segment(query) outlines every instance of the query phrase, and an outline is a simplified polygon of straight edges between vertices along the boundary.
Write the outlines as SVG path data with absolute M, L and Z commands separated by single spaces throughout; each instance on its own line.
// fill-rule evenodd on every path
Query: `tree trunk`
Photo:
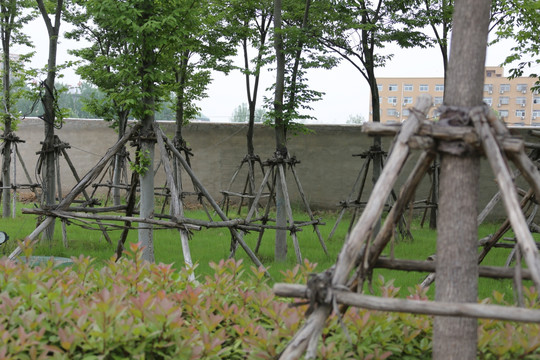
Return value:
M 124 168 L 125 158 L 125 145 L 115 156 L 114 168 L 113 173 L 113 205 L 117 206 L 121 205 L 121 190 L 119 186 L 121 182 L 121 178 L 122 172 Z M 118 139 L 123 138 L 126 129 L 128 114 L 128 112 L 124 110 L 119 112 L 119 122 Z
M 275 35 L 274 46 L 276 54 L 276 78 L 274 103 L 275 119 L 276 151 L 276 156 L 286 159 L 288 155 L 286 143 L 286 125 L 283 113 L 284 85 L 285 77 L 285 58 L 282 32 L 282 19 L 281 15 L 282 7 L 282 0 L 274 0 L 274 21 Z M 285 195 L 281 184 L 278 177 L 276 184 L 276 225 L 279 227 L 287 227 L 287 220 L 285 200 Z M 287 234 L 286 230 L 276 230 L 275 249 L 275 261 L 285 261 L 287 252 Z
M 54 206 L 55 202 L 56 193 L 55 178 L 55 158 L 54 139 L 55 111 L 55 102 L 54 93 L 56 70 L 56 65 L 57 49 L 62 10 L 63 8 L 63 0 L 58 0 L 56 4 L 54 23 L 52 23 L 43 1 L 44 0 L 37 0 L 37 4 L 47 28 L 49 39 L 49 55 L 47 69 L 47 77 L 45 81 L 45 87 L 42 99 L 44 110 L 44 140 L 42 148 L 43 154 L 43 175 L 42 188 L 43 192 L 42 207 Z M 45 231 L 45 236 L 48 240 L 52 240 L 54 233 L 54 221 L 52 221 Z
M 3 121 L 4 133 L 4 147 L 2 153 L 3 160 L 2 163 L 2 185 L 5 189 L 2 189 L 2 213 L 5 218 L 10 217 L 11 207 L 11 181 L 10 176 L 12 143 L 5 140 L 11 134 L 11 125 L 12 121 L 10 111 L 11 113 L 10 94 L 10 41 L 11 33 L 9 28 L 4 28 L 2 32 L 3 64 L 3 103 L 5 111 Z
M 141 121 L 142 127 L 141 132 L 141 156 L 145 158 L 148 162 L 148 166 L 147 170 L 140 174 L 140 186 L 141 190 L 140 209 L 140 218 L 154 219 L 154 151 L 155 145 L 153 127 L 155 120 L 155 106 L 154 83 L 152 77 L 148 73 L 152 74 L 155 69 L 155 50 L 147 43 L 145 37 L 142 40 L 142 58 L 140 72 L 142 83 L 141 88 L 142 92 L 143 114 Z M 142 246 L 142 259 L 151 262 L 155 261 L 154 255 L 153 238 L 153 225 L 141 223 L 139 224 L 138 237 L 139 244 Z M 145 1 L 143 5 L 142 14 L 142 19 L 144 23 L 149 18 L 152 11 L 150 2 Z
M 476 154 L 460 156 L 443 153 L 441 158 L 440 200 L 438 226 L 436 281 L 436 300 L 452 302 L 477 302 L 478 271 L 477 258 L 477 200 L 479 177 L 479 159 Z M 462 0 L 455 3 L 451 53 L 448 70 L 448 77 L 445 104 L 463 107 L 482 105 L 485 60 L 491 0 Z M 433 359 L 475 359 L 477 348 L 477 319 L 436 317 L 434 321 L 433 338 Z

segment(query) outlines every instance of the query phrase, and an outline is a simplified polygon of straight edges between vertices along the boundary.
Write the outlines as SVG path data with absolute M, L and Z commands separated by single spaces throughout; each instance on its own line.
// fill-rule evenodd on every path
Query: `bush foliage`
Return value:
M 290 306 L 290 301 L 274 297 L 261 269 L 246 270 L 242 262 L 230 260 L 212 264 L 213 274 L 194 283 L 189 281 L 190 270 L 174 271 L 171 265 L 145 263 L 141 260 L 139 249 L 134 244 L 128 258 L 99 267 L 93 265 L 90 258 L 81 256 L 68 267 L 55 267 L 53 262 L 31 268 L 22 262 L 0 260 L 0 359 L 274 359 L 301 326 L 306 306 Z M 321 359 L 416 359 L 431 358 L 431 317 L 350 308 L 343 318 L 332 317 L 324 331 L 319 352 Z M 540 354 L 540 327 L 536 325 L 482 320 L 479 327 L 479 358 L 488 359 L 538 358 Z M 315 265 L 306 261 L 302 266 L 297 266 L 284 274 L 288 282 L 305 283 L 307 274 L 314 271 Z M 380 277 L 377 284 L 384 296 L 396 296 L 398 289 Z M 538 294 L 526 288 L 527 306 L 538 307 Z M 425 300 L 425 294 L 414 288 L 411 297 Z M 495 302 L 504 303 L 503 295 L 494 294 Z

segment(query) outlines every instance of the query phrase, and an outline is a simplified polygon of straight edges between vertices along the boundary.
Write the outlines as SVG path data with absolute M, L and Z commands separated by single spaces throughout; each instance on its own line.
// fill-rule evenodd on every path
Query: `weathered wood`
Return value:
M 96 213 L 111 212 L 115 212 L 124 211 L 127 207 L 127 205 L 118 205 L 120 206 L 99 207 L 71 207 L 64 209 L 64 211 L 83 212 Z
M 139 125 L 135 125 L 112 147 L 107 152 L 104 156 L 83 178 L 66 196 L 56 207 L 57 210 L 61 210 L 66 209 L 85 188 L 91 182 L 97 177 L 112 156 L 114 156 L 119 149 L 128 141 L 134 131 L 138 129 Z M 40 225 L 31 235 L 39 229 L 39 231 L 36 236 L 31 238 L 32 244 L 37 241 L 37 235 L 47 227 L 43 227 Z M 18 247 L 10 254 L 10 258 L 17 256 L 22 250 Z M 42 224 L 47 222 L 48 226 L 54 222 L 54 217 L 49 216 Z M 26 237 L 30 239 L 30 236 Z
M 501 198 L 501 193 L 499 190 L 490 200 L 479 215 L 477 219 L 477 221 L 478 225 L 482 224 L 486 218 L 500 200 Z
M 436 261 L 426 261 L 408 260 L 396 259 L 378 258 L 374 265 L 375 268 L 381 268 L 395 270 L 421 272 L 434 272 L 436 268 Z M 515 275 L 515 270 L 507 267 L 483 266 L 479 266 L 479 276 L 482 277 L 497 279 L 512 279 Z M 526 269 L 521 269 L 522 279 L 531 280 L 530 270 Z
M 296 184 L 302 200 L 304 204 L 305 209 L 311 221 L 314 221 L 315 219 L 310 207 L 302 186 L 295 169 L 294 166 L 291 166 L 291 171 L 293 175 Z M 317 227 L 318 222 L 313 224 L 313 228 L 316 232 L 317 236 L 325 255 L 329 255 L 326 245 L 319 230 L 318 225 Z
M 36 227 L 33 232 L 26 237 L 25 236 L 25 241 L 29 241 L 31 246 L 38 238 L 39 234 L 44 230 L 52 223 L 53 223 L 55 218 L 52 216 L 48 216 L 50 217 L 45 218 L 43 222 Z M 13 260 L 16 257 L 22 253 L 22 249 L 18 246 L 17 247 L 8 257 L 9 260 Z
M 475 148 L 480 149 L 480 140 L 474 129 L 469 127 L 449 127 L 435 123 L 425 122 L 418 131 L 416 135 L 412 137 L 409 142 L 409 146 L 413 149 L 426 149 L 431 147 L 433 139 L 450 142 L 455 141 L 461 141 Z M 377 123 L 367 123 L 363 125 L 362 131 L 369 135 L 388 136 L 397 134 L 400 128 L 400 124 L 391 124 L 389 125 Z M 526 143 L 520 138 L 513 137 L 508 133 L 502 136 L 498 139 L 504 151 L 511 153 L 519 153 L 525 149 Z
M 337 303 L 362 308 L 381 311 L 398 312 L 404 312 L 408 313 L 440 316 L 461 317 L 482 318 L 507 321 L 512 321 L 534 323 L 540 323 L 540 310 L 496 305 L 469 303 L 456 303 L 436 301 L 438 302 L 429 301 L 387 298 L 365 295 L 347 291 L 332 289 L 332 293 L 335 297 Z M 304 285 L 294 284 L 276 283 L 273 288 L 274 293 L 279 296 L 297 298 L 308 298 L 308 288 Z
M 210 203 L 220 218 L 225 221 L 229 220 L 225 214 L 219 206 L 214 200 L 196 176 L 189 165 L 171 141 L 165 135 L 161 129 L 157 128 L 157 135 L 162 136 L 170 151 L 174 154 L 176 158 L 182 165 L 190 177 L 192 181 Z M 240 235 L 235 229 L 229 228 L 230 231 L 235 240 L 240 244 L 250 259 L 259 267 L 266 269 L 257 257 L 243 240 Z M 265 274 L 269 277 L 271 277 L 269 273 L 265 269 Z
M 285 206 L 286 214 L 290 225 L 294 225 L 294 219 L 292 213 L 286 180 L 285 175 L 285 168 L 283 164 L 279 163 L 277 164 L 279 179 L 283 193 L 283 197 L 285 202 Z M 302 258 L 297 236 L 295 230 L 291 231 L 291 236 L 293 241 L 293 245 L 298 265 L 302 263 Z
M 66 150 L 62 146 L 61 151 L 68 165 L 71 170 L 74 177 L 77 182 L 80 182 L 81 180 L 77 172 L 75 167 L 72 162 Z M 113 243 L 104 227 L 100 225 L 98 220 L 98 225 L 100 228 L 104 237 L 109 244 Z M 86 190 L 87 189 L 83 189 L 82 193 L 86 201 L 90 203 L 91 199 Z M 60 171 L 58 171 L 58 177 L 60 177 Z
M 165 144 L 163 140 L 162 133 L 158 133 L 159 125 L 154 122 L 154 130 L 157 135 L 156 136 L 161 158 L 169 185 L 169 189 L 171 193 L 171 209 L 173 217 L 183 217 L 184 215 L 183 206 L 179 200 L 179 196 L 173 176 L 173 172 L 167 154 Z M 193 262 L 191 256 L 188 240 L 189 240 L 189 233 L 184 229 L 179 228 L 178 231 L 179 231 L 184 261 L 189 269 L 193 269 Z M 191 281 L 195 280 L 194 274 L 192 272 L 189 277 Z
M 371 236 L 373 229 L 380 217 L 383 208 L 401 169 L 409 154 L 408 139 L 416 133 L 423 119 L 417 113 L 425 114 L 432 104 L 431 96 L 421 95 L 418 100 L 415 110 L 404 124 L 397 138 L 392 151 L 388 158 L 379 180 L 375 185 L 368 201 L 368 207 L 362 214 L 342 249 L 339 255 L 332 281 L 333 286 L 344 285 L 367 239 Z M 311 355 L 316 348 L 326 320 L 333 308 L 329 305 L 323 305 L 316 308 L 282 353 L 279 359 L 298 359 L 307 349 Z
M 431 165 L 436 155 L 431 152 L 423 152 L 419 158 L 415 167 L 412 171 L 400 190 L 400 195 L 389 214 L 387 216 L 384 224 L 367 252 L 367 260 L 364 264 L 364 270 L 367 271 L 378 258 L 390 240 L 396 224 L 399 220 L 413 196 L 418 185 Z
M 533 280 L 538 290 L 540 290 L 540 260 L 536 246 L 527 225 L 520 206 L 510 171 L 493 135 L 487 122 L 483 108 L 475 108 L 470 114 L 476 129 L 481 138 L 487 156 L 498 183 L 509 220 L 515 233 L 525 261 L 531 272 Z

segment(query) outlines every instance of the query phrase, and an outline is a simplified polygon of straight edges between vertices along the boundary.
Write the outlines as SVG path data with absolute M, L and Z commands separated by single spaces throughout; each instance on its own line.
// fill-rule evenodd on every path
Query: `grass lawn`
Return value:
M 52 243 L 40 242 L 33 251 L 33 255 L 68 257 L 83 255 L 91 257 L 102 263 L 115 256 L 116 243 L 122 231 L 116 230 L 109 232 L 113 245 L 108 244 L 100 231 L 87 230 L 73 224 L 67 226 L 68 248 L 63 246 L 60 221 L 56 221 L 55 237 Z M 349 223 L 348 217 L 342 220 L 336 233 L 330 241 L 326 241 L 338 215 L 332 212 L 316 213 L 326 225 L 320 225 L 320 231 L 331 255 L 326 256 L 312 227 L 306 227 L 297 234 L 303 258 L 317 264 L 317 271 L 321 271 L 333 265 L 342 246 Z M 194 232 L 189 244 L 193 261 L 197 263 L 196 276 L 202 279 L 211 272 L 209 262 L 216 262 L 229 256 L 231 236 L 227 228 L 221 229 L 205 229 Z M 419 221 L 413 221 L 411 228 L 414 241 L 394 241 L 394 256 L 399 259 L 410 259 L 423 260 L 436 252 L 436 232 L 419 226 Z M 155 230 L 154 241 L 156 262 L 173 263 L 178 269 L 184 264 L 178 232 L 174 229 Z M 30 234 L 36 226 L 35 216 L 21 214 L 20 209 L 31 205 L 18 204 L 18 213 L 16 219 L 0 218 L 0 231 L 6 232 L 10 237 L 10 241 L 1 249 L 2 255 L 7 255 L 17 246 L 17 241 Z M 273 240 L 275 231 L 266 229 L 258 256 L 273 277 L 272 281 L 280 281 L 283 277 L 282 272 L 294 268 L 297 260 L 290 240 L 287 262 L 282 263 L 273 263 L 274 244 Z M 422 281 L 427 274 L 415 272 L 406 272 L 381 269 L 375 269 L 373 277 L 376 282 L 381 274 L 385 280 L 395 279 L 394 285 L 401 288 L 400 295 L 405 296 L 409 294 L 408 288 L 413 288 Z M 505 294 L 505 298 L 509 301 L 513 300 L 512 280 L 479 279 L 479 298 L 490 297 L 494 290 Z M 510 249 L 492 249 L 481 265 L 504 266 Z M 479 238 L 495 232 L 499 224 L 486 224 L 481 226 L 478 232 Z M 245 241 L 254 250 L 259 233 L 253 232 L 245 235 Z M 201 210 L 186 211 L 186 217 L 206 219 L 205 213 Z M 252 262 L 239 245 L 236 255 L 236 259 L 243 259 L 247 266 Z M 137 242 L 137 230 L 131 230 L 128 237 L 128 242 Z M 298 211 L 295 215 L 295 220 L 307 220 L 307 215 Z M 434 285 L 427 291 L 430 298 L 434 297 Z M 389 248 L 383 253 L 389 256 Z M 530 287 L 531 281 L 524 284 Z

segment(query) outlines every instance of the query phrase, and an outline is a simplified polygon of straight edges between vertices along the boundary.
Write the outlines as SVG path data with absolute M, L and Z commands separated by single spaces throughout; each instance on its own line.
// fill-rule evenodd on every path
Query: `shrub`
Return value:
M 0 359 L 271 359 L 276 358 L 301 325 L 306 306 L 289 306 L 292 301 L 275 298 L 262 270 L 252 267 L 248 272 L 241 261 L 225 260 L 211 264 L 214 273 L 194 283 L 189 281 L 190 270 L 174 271 L 171 265 L 146 263 L 141 260 L 139 248 L 133 244 L 128 256 L 117 263 L 111 260 L 103 267 L 94 266 L 90 258 L 81 256 L 70 267 L 58 268 L 52 262 L 32 268 L 22 262 L 17 263 L 4 259 L 0 261 Z M 320 359 L 383 359 L 387 358 L 414 359 L 431 358 L 431 317 L 397 313 L 389 313 L 350 308 L 342 318 L 332 315 L 324 331 L 319 351 Z M 486 359 L 539 357 L 540 327 L 535 324 L 518 324 L 484 320 L 479 325 L 479 357 Z M 287 281 L 305 283 L 307 274 L 314 271 L 316 265 L 307 262 L 283 273 Z M 384 296 L 396 296 L 398 289 L 380 277 L 377 284 Z M 538 307 L 537 294 L 527 288 L 528 305 Z M 425 294 L 413 288 L 411 297 L 425 300 Z M 504 303 L 504 299 L 495 297 L 495 302 Z

